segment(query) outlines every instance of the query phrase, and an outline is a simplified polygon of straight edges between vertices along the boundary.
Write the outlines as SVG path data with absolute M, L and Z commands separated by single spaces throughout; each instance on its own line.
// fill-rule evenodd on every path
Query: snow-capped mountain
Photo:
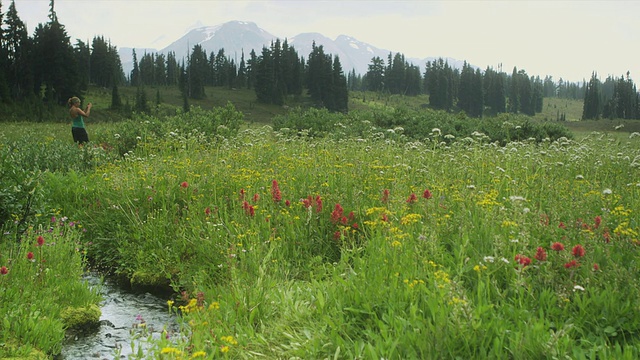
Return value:
M 178 61 L 186 59 L 196 43 L 201 45 L 208 56 L 212 51 L 216 55 L 220 49 L 224 49 L 225 56 L 230 57 L 238 63 L 244 51 L 246 61 L 251 50 L 255 50 L 256 54 L 260 54 L 263 46 L 269 47 L 278 37 L 282 42 L 286 39 L 274 35 L 262 29 L 252 22 L 232 21 L 218 25 L 198 27 L 191 30 L 168 46 L 158 51 L 151 49 L 135 49 L 139 61 L 143 53 L 163 53 L 174 52 Z M 339 56 L 345 74 L 353 70 L 359 74 L 366 74 L 372 58 L 377 56 L 384 60 L 386 64 L 389 53 L 395 53 L 360 41 L 347 35 L 340 35 L 334 40 L 318 33 L 303 33 L 287 39 L 288 43 L 295 48 L 298 54 L 306 59 L 312 50 L 312 45 L 315 41 L 317 46 L 322 45 L 325 53 Z M 132 48 L 123 48 L 119 50 L 125 74 L 129 74 L 132 68 Z M 418 59 L 414 58 L 406 58 L 409 62 L 420 67 L 423 72 L 426 61 L 431 61 L 437 58 Z M 451 67 L 462 68 L 462 61 L 445 57 Z

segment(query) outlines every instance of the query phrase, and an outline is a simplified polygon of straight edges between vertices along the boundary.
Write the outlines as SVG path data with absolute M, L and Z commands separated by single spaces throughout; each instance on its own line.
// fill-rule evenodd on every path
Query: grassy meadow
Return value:
M 0 358 L 50 358 L 57 353 L 72 311 L 83 311 L 99 300 L 78 281 L 84 267 L 93 266 L 138 286 L 171 287 L 175 294 L 166 309 L 180 316 L 181 333 L 166 333 L 148 353 L 134 356 L 143 359 L 459 359 L 636 359 L 640 354 L 639 218 L 640 200 L 640 136 L 632 131 L 634 122 L 616 130 L 581 129 L 573 139 L 511 141 L 503 147 L 476 133 L 452 142 L 437 128 L 420 141 L 402 137 L 401 130 L 371 129 L 363 136 L 310 137 L 308 133 L 274 128 L 260 116 L 253 119 L 241 109 L 249 104 L 235 106 L 243 117 L 228 109 L 173 118 L 169 126 L 151 117 L 137 117 L 129 127 L 103 119 L 87 125 L 92 143 L 82 148 L 73 145 L 66 123 L 8 124 L 2 129 L 3 181 L 16 177 L 21 188 L 5 188 L 0 199 L 11 210 L 0 245 L 0 313 L 11 316 L 0 324 Z M 367 95 L 352 99 L 353 106 L 420 106 L 421 99 L 380 99 Z M 27 209 L 35 214 L 27 224 L 19 220 Z M 95 94 L 93 101 L 97 115 L 104 101 Z M 189 128 L 189 124 L 215 124 L 209 129 Z M 372 126 L 365 119 L 357 126 Z

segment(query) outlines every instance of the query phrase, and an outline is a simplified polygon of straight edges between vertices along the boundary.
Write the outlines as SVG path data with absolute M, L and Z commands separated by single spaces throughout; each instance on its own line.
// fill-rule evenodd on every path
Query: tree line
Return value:
M 630 76 L 630 72 L 627 72 L 626 76 L 621 76 L 617 79 L 609 75 L 604 83 L 600 81 L 596 73 L 594 72 L 585 90 L 582 116 L 583 120 L 607 118 L 612 119 L 616 118 L 621 119 L 640 119 L 640 96 Z
M 133 70 L 125 75 L 116 47 L 103 37 L 94 37 L 91 43 L 78 40 L 72 45 L 64 27 L 58 20 L 51 0 L 47 23 L 37 25 L 32 38 L 27 33 L 25 25 L 20 19 L 12 0 L 5 15 L 0 4 L 0 99 L 3 105 L 24 101 L 44 105 L 64 104 L 69 97 L 82 94 L 90 84 L 112 89 L 112 108 L 122 106 L 118 93 L 118 86 L 126 85 L 138 87 L 135 110 L 147 111 L 145 86 L 178 86 L 183 94 L 185 109 L 188 109 L 188 100 L 205 98 L 205 86 L 253 89 L 259 102 L 283 105 L 288 97 L 300 97 L 305 90 L 316 106 L 346 113 L 349 91 L 360 90 L 411 96 L 428 94 L 430 107 L 450 111 L 463 111 L 473 117 L 508 112 L 532 115 L 542 110 L 542 99 L 549 96 L 585 100 L 585 119 L 607 117 L 638 118 L 638 94 L 630 78 L 609 78 L 603 83 L 594 78 L 582 84 L 530 76 L 523 70 L 514 68 L 511 74 L 489 67 L 483 71 L 465 62 L 461 69 L 454 68 L 442 59 L 426 62 L 424 72 L 417 66 L 408 62 L 402 53 L 389 54 L 386 61 L 379 57 L 372 58 L 366 74 L 356 74 L 354 69 L 345 76 L 339 57 L 326 53 L 321 45 L 313 44 L 311 52 L 305 60 L 289 42 L 277 39 L 257 53 L 252 49 L 246 59 L 243 51 L 239 60 L 226 56 L 224 48 L 208 54 L 200 45 L 195 45 L 186 59 L 177 59 L 174 52 L 137 54 L 133 49 Z

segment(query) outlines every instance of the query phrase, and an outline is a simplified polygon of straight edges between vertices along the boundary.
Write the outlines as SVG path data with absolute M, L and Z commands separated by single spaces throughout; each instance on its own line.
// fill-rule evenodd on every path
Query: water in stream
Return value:
M 99 328 L 90 332 L 71 335 L 64 344 L 60 358 L 66 360 L 93 359 L 126 359 L 140 349 L 145 349 L 149 347 L 146 339 L 150 336 L 155 339 L 165 336 L 177 334 L 178 326 L 174 315 L 169 313 L 166 299 L 147 293 L 139 293 L 128 291 L 107 279 L 102 284 L 98 274 L 87 274 L 86 279 L 90 285 L 100 287 L 103 299 L 101 306 L 102 315 Z M 135 348 L 132 350 L 132 340 Z M 144 332 L 144 336 L 138 335 Z

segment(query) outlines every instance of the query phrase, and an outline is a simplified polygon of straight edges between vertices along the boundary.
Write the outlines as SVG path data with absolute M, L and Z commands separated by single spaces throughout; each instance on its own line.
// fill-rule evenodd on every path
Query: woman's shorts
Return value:
M 88 135 L 85 128 L 82 128 L 72 127 L 72 133 L 74 142 L 81 144 L 85 143 L 89 141 Z

